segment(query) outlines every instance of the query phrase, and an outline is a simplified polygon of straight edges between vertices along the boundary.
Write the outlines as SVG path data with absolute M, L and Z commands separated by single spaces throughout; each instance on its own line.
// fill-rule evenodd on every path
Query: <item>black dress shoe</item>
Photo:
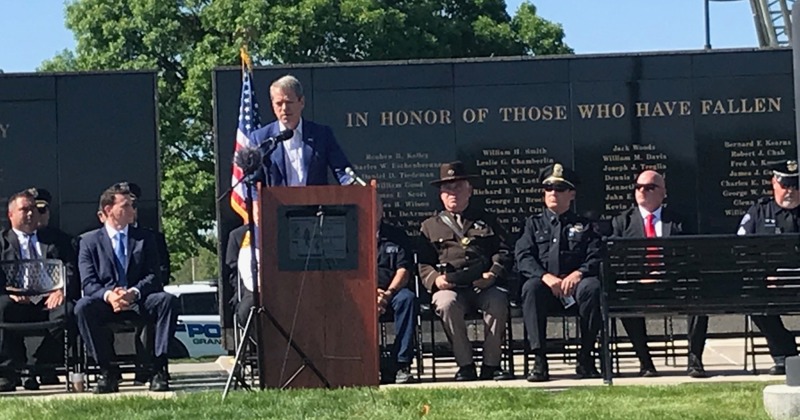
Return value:
M 532 370 L 526 378 L 528 382 L 546 382 L 550 380 L 548 363 L 546 358 L 542 356 L 535 356 L 534 361 L 534 365 Z
M 31 376 L 24 379 L 22 383 L 23 388 L 27 390 L 35 391 L 40 389 L 40 384 L 37 380 L 35 376 Z
M 474 381 L 478 379 L 476 368 L 474 364 L 469 365 L 461 366 L 457 372 L 455 376 L 455 381 Z
M 659 375 L 654 365 L 651 364 L 641 365 L 640 370 L 638 375 L 641 377 L 658 377 Z
M 17 382 L 18 378 L 0 377 L 0 392 L 12 392 L 16 390 Z
M 696 378 L 707 378 L 708 376 L 707 372 L 704 370 L 703 366 L 699 365 L 701 366 L 689 366 L 688 370 L 687 371 L 689 377 Z
M 769 370 L 768 373 L 770 375 L 784 375 L 786 374 L 786 370 L 785 365 L 774 364 Z
M 46 374 L 43 374 L 39 376 L 39 381 L 41 385 L 58 385 L 62 384 L 58 376 L 54 373 L 50 373 Z
M 165 392 L 170 390 L 169 383 L 166 376 L 165 372 L 159 372 L 154 375 L 150 381 L 149 390 L 153 392 Z
M 482 380 L 494 380 L 496 381 L 513 379 L 513 375 L 503 370 L 499 367 L 490 366 L 486 365 L 481 365 L 481 372 L 479 378 Z
M 138 386 L 145 385 L 151 377 L 149 373 L 138 371 L 140 372 L 136 372 L 133 382 L 133 384 Z
M 111 372 L 107 371 L 102 373 L 98 380 L 97 384 L 94 390 L 94 394 L 99 394 L 114 393 L 119 391 L 119 385 L 118 376 L 117 372 Z
M 581 364 L 576 367 L 576 373 L 579 379 L 594 379 L 601 378 L 602 376 L 593 363 L 591 364 Z

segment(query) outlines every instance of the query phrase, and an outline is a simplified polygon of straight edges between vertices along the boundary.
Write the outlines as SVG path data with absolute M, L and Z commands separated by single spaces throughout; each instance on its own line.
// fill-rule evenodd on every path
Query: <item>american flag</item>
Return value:
M 252 133 L 261 127 L 258 105 L 252 83 L 252 63 L 246 51 L 242 49 L 241 53 L 242 63 L 242 81 L 240 106 L 234 153 L 246 147 L 257 147 L 258 145 L 252 138 Z M 248 223 L 245 202 L 246 194 L 251 193 L 245 183 L 240 183 L 243 176 L 243 169 L 234 163 L 233 168 L 231 182 L 234 187 L 231 196 L 231 205 L 234 211 L 241 216 L 245 223 Z

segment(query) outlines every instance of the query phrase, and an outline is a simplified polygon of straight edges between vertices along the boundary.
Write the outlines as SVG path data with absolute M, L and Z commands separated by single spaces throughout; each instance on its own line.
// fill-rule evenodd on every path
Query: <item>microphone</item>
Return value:
M 353 178 L 353 183 L 356 183 L 362 186 L 366 186 L 367 184 L 364 180 L 359 177 L 351 167 L 346 167 L 344 170 L 346 174 Z
M 269 155 L 276 146 L 278 142 L 287 140 L 293 138 L 293 130 L 287 129 L 272 137 L 267 138 L 258 147 L 246 147 L 236 152 L 234 156 L 234 163 L 242 169 L 245 176 L 255 173 L 260 167 L 262 163 Z
M 291 139 L 293 136 L 293 129 L 287 129 L 274 136 L 266 139 L 259 145 L 259 149 L 265 149 L 271 151 L 279 142 Z
M 257 171 L 261 165 L 262 159 L 262 154 L 260 150 L 256 148 L 246 147 L 236 152 L 234 156 L 234 163 L 242 169 L 244 176 L 250 175 Z

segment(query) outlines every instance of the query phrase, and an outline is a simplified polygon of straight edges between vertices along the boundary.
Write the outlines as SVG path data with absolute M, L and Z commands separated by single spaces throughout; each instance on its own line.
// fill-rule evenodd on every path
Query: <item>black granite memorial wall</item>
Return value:
M 7 196 L 32 186 L 47 188 L 55 198 L 51 208 L 51 223 L 74 235 L 100 226 L 96 215 L 100 193 L 109 185 L 124 180 L 138 183 L 144 191 L 144 198 L 140 203 L 140 221 L 143 226 L 160 228 L 160 172 L 157 127 L 156 74 L 152 72 L 111 72 L 107 73 L 19 74 L 0 74 L 0 226 L 7 227 Z
M 578 211 L 605 221 L 632 205 L 635 176 L 644 169 L 654 169 L 666 175 L 669 205 L 685 216 L 690 227 L 702 233 L 733 233 L 745 209 L 759 196 L 770 194 L 766 163 L 796 156 L 791 50 L 740 50 L 543 58 L 509 58 L 268 67 L 256 69 L 254 78 L 264 124 L 274 119 L 269 104 L 269 84 L 286 73 L 299 77 L 307 93 L 304 117 L 331 126 L 356 170 L 365 178 L 376 178 L 388 218 L 416 236 L 420 222 L 440 208 L 438 191 L 428 183 L 438 176 L 438 164 L 458 158 L 483 179 L 476 184 L 474 203 L 495 212 L 516 235 L 524 218 L 541 210 L 543 193 L 537 179 L 539 169 L 557 160 L 576 169 L 582 180 L 575 203 Z M 234 134 L 236 130 L 241 70 L 229 68 L 214 71 L 218 193 L 229 187 Z M 223 200 L 218 213 L 223 251 L 228 232 L 242 222 Z

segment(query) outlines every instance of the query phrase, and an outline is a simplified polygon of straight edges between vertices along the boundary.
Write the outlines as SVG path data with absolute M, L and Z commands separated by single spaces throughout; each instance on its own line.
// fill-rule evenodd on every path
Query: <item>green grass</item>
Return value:
M 225 419 L 229 420 L 260 419 L 385 419 L 389 420 L 412 419 L 560 419 L 569 420 L 592 419 L 726 419 L 758 420 L 768 419 L 762 404 L 763 383 L 743 383 L 739 384 L 691 384 L 672 386 L 634 387 L 589 387 L 558 392 L 550 392 L 529 388 L 409 389 L 376 390 L 370 389 L 268 391 L 249 393 L 239 391 L 232 393 L 223 404 L 220 392 L 185 394 L 173 399 L 153 399 L 146 397 L 61 399 L 57 400 L 43 400 L 28 398 L 0 398 L 0 419 L 101 419 L 122 420 L 145 419 Z M 429 407 L 428 414 L 422 414 L 425 405 Z

